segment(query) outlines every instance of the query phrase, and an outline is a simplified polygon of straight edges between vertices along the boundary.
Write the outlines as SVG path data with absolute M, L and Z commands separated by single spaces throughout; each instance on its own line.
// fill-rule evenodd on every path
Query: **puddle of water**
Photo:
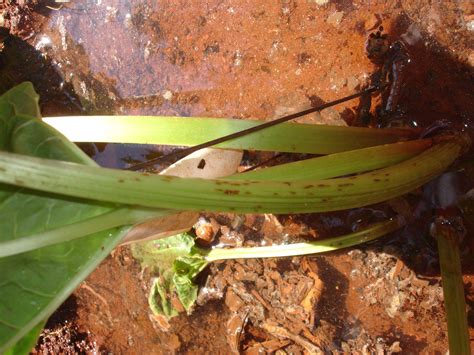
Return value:
M 179 37 L 167 38 L 162 31 L 159 19 L 163 10 L 161 4 L 153 1 L 98 1 L 74 3 L 52 13 L 47 27 L 37 43 L 37 47 L 44 47 L 47 42 L 60 66 L 66 80 L 70 81 L 77 93 L 83 97 L 83 105 L 87 111 L 107 111 L 112 113 L 131 114 L 158 114 L 193 115 L 202 113 L 203 107 L 198 103 L 197 94 L 217 89 L 210 69 L 207 63 L 196 64 L 178 45 Z

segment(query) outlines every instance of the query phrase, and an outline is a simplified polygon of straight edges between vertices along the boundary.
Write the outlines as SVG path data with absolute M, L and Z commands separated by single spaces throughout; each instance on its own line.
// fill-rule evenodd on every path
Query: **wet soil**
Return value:
M 26 1 L 9 1 L 0 6 L 4 20 L 3 48 L 1 57 L 2 91 L 24 80 L 31 80 L 40 94 L 43 115 L 88 114 L 145 114 L 270 119 L 292 110 L 333 100 L 366 86 L 379 66 L 368 59 L 364 49 L 369 35 L 382 26 L 390 42 L 401 40 L 410 60 L 406 62 L 397 107 L 389 115 L 389 122 L 426 126 L 439 119 L 448 119 L 458 128 L 473 128 L 474 100 L 473 6 L 468 2 L 391 1 L 372 3 L 361 1 L 280 1 L 271 3 L 247 1 L 209 1 L 205 3 L 105 0 L 72 2 L 66 4 Z M 395 203 L 341 213 L 290 216 L 252 215 L 204 215 L 217 221 L 219 231 L 213 243 L 230 245 L 255 245 L 310 240 L 343 234 L 363 224 L 391 215 L 401 207 L 419 216 L 405 229 L 364 247 L 311 257 L 220 262 L 211 265 L 200 277 L 199 304 L 190 316 L 183 314 L 164 325 L 151 318 L 146 299 L 150 282 L 126 247 L 118 247 L 49 320 L 35 351 L 41 353 L 76 353 L 80 352 L 137 353 L 311 353 L 316 351 L 446 353 L 447 337 L 435 240 L 427 232 L 434 210 L 424 199 L 420 190 Z M 311 121 L 354 124 L 360 123 L 361 101 L 355 100 L 310 117 Z M 471 227 L 462 249 L 471 335 L 474 339 L 473 232 Z M 126 159 L 141 160 L 150 155 L 149 149 L 135 147 L 128 157 L 118 156 L 120 149 L 100 147 L 92 152 L 103 165 L 122 167 Z M 381 99 L 375 97 L 370 124 L 377 125 Z M 270 154 L 247 157 L 250 165 L 272 156 Z

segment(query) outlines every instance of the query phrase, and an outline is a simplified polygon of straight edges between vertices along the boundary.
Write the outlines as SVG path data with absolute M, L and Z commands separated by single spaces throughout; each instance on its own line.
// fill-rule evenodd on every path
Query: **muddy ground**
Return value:
M 473 128 L 474 97 L 473 7 L 469 2 L 389 1 L 382 2 L 352 1 L 209 1 L 205 3 L 101 0 L 63 3 L 35 1 L 3 1 L 1 83 L 2 91 L 24 80 L 32 81 L 40 94 L 43 115 L 103 113 L 110 114 L 145 114 L 270 119 L 283 113 L 345 96 L 367 85 L 381 65 L 370 60 L 365 50 L 367 38 L 382 26 L 388 42 L 401 41 L 405 51 L 396 108 L 387 115 L 374 107 L 381 101 L 377 97 L 368 116 L 357 99 L 311 117 L 311 121 L 354 124 L 398 124 L 426 126 L 439 119 L 449 119 L 457 129 Z M 362 247 L 317 256 L 259 260 L 239 260 L 214 263 L 200 276 L 199 305 L 190 316 L 183 314 L 164 325 L 152 318 L 145 298 L 151 281 L 132 257 L 128 247 L 117 248 L 50 319 L 33 352 L 44 353 L 228 353 L 232 352 L 294 354 L 318 352 L 446 353 L 447 337 L 435 239 L 429 236 L 428 227 L 434 212 L 419 190 L 394 203 L 340 213 L 283 216 L 261 215 L 204 215 L 219 226 L 214 244 L 251 245 L 311 240 L 344 234 L 363 224 L 392 215 L 399 205 L 417 217 L 405 229 Z M 471 339 L 474 335 L 473 230 L 469 230 L 462 247 Z M 146 152 L 138 146 L 124 154 L 116 147 L 86 146 L 103 165 L 122 167 L 131 160 L 143 160 Z M 245 164 L 252 165 L 269 155 L 248 158 Z

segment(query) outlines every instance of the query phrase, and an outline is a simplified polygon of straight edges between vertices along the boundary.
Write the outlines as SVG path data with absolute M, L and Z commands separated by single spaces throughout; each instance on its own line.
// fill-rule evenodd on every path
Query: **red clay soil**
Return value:
M 368 37 L 382 26 L 388 43 L 402 42 L 405 63 L 400 73 L 401 85 L 396 108 L 387 118 L 393 123 L 426 126 L 440 119 L 448 119 L 456 129 L 473 128 L 474 101 L 473 6 L 466 2 L 393 1 L 375 2 L 343 0 L 281 1 L 129 1 L 105 0 L 34 5 L 8 1 L 1 7 L 10 36 L 5 36 L 1 72 L 8 79 L 2 88 L 30 79 L 40 92 L 43 115 L 79 113 L 146 114 L 270 119 L 287 111 L 336 99 L 364 87 L 381 65 L 370 61 L 365 50 Z M 212 264 L 199 278 L 200 287 L 199 304 L 190 315 L 182 314 L 170 321 L 168 329 L 151 317 L 146 298 L 151 280 L 132 257 L 128 247 L 117 248 L 50 319 L 34 353 L 71 353 L 95 351 L 106 353 L 255 353 L 301 354 L 322 351 L 371 353 L 375 352 L 446 353 L 447 337 L 435 239 L 429 236 L 428 228 L 433 212 L 420 190 L 393 203 L 340 213 L 288 216 L 265 216 L 205 215 L 219 224 L 215 243 L 246 245 L 316 239 L 346 233 L 357 226 L 389 216 L 401 207 L 420 216 L 406 229 L 365 246 L 319 256 L 261 260 L 237 260 Z M 471 339 L 474 339 L 473 231 L 471 227 L 462 247 Z M 313 121 L 360 124 L 360 100 L 354 100 L 312 117 Z M 115 149 L 111 154 L 100 157 L 109 165 L 121 165 Z M 382 111 L 374 108 L 381 98 L 374 99 L 370 124 L 376 125 Z

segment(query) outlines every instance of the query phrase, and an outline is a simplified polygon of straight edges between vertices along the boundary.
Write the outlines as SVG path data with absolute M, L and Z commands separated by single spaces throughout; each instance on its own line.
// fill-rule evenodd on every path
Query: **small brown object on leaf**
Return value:
M 214 240 L 219 230 L 219 225 L 213 218 L 207 219 L 201 216 L 194 226 L 195 231 L 197 239 L 201 244 L 207 245 L 211 244 Z

